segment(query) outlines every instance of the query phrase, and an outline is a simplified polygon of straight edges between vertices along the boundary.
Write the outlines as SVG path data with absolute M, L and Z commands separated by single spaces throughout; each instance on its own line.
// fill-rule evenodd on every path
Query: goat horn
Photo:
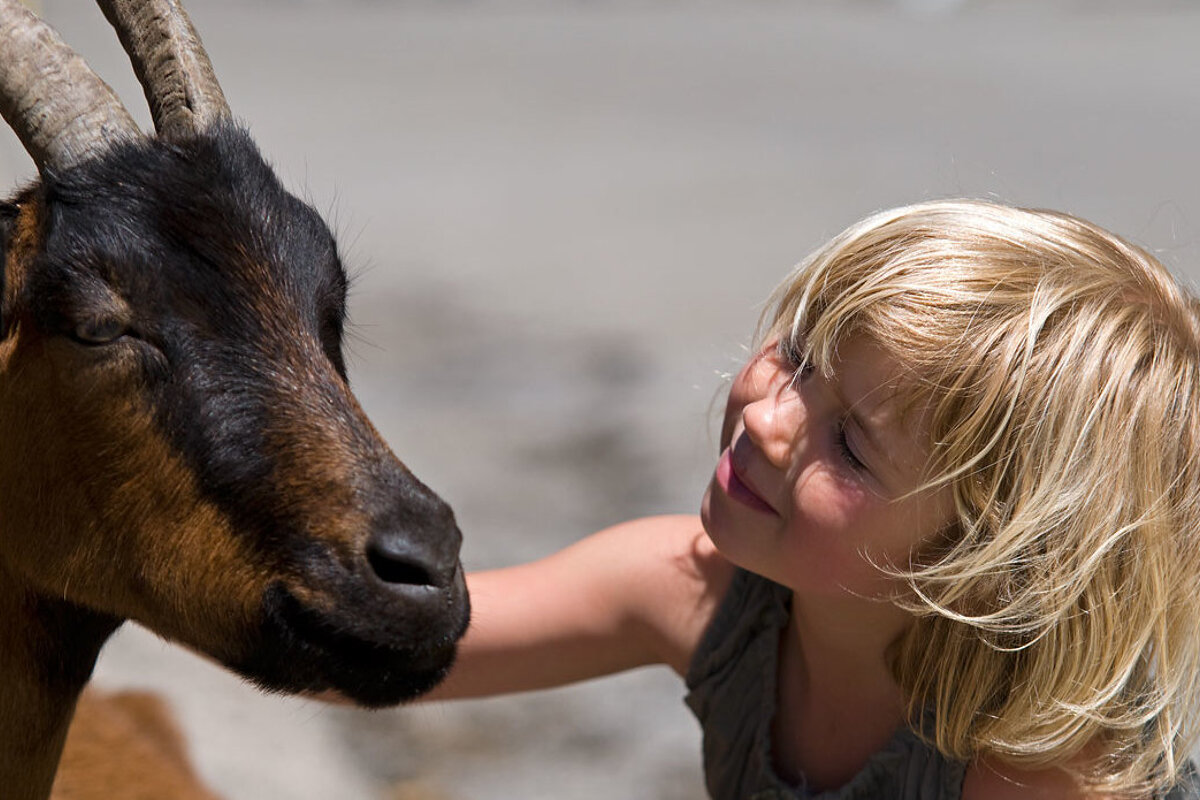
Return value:
M 230 112 L 208 57 L 193 26 L 178 0 L 99 0 L 100 7 L 115 29 L 142 85 L 159 135 L 169 141 L 193 136 L 221 118 L 229 118 Z
M 102 151 L 117 141 L 132 140 L 142 136 L 139 128 L 108 85 L 95 75 L 79 55 L 66 46 L 54 31 L 16 0 L 0 0 L 0 112 L 39 167 L 68 167 Z

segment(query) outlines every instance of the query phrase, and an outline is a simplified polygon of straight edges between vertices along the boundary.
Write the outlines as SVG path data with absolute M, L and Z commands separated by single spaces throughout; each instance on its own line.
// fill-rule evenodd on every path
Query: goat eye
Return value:
M 111 318 L 105 319 L 101 318 L 79 322 L 74 329 L 72 338 L 83 344 L 90 345 L 101 345 L 111 343 L 125 334 L 127 330 L 123 322 Z

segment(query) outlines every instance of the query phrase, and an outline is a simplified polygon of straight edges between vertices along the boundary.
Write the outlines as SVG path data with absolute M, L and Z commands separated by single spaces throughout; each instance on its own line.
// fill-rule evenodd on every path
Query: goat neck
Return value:
M 77 698 L 91 673 L 100 647 L 120 622 L 114 618 L 81 609 L 67 602 L 50 600 L 19 589 L 20 584 L 0 566 L 0 619 L 6 620 L 0 631 L 0 705 L 0 781 L 4 797 L 14 800 L 41 800 L 48 795 Z

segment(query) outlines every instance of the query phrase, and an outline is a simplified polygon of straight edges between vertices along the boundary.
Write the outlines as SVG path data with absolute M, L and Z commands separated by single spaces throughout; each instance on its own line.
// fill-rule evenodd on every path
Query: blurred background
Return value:
M 647 513 L 695 511 L 715 458 L 715 415 L 725 374 L 737 368 L 767 293 L 797 260 L 846 225 L 876 209 L 933 198 L 968 196 L 1071 210 L 1147 246 L 1191 283 L 1200 273 L 1200 5 L 1182 0 L 921 0 L 621 2 L 429 2 L 187 0 L 229 99 L 287 185 L 328 216 L 354 280 L 351 302 L 350 374 L 363 405 L 401 458 L 454 505 L 465 536 L 464 561 L 473 570 L 537 558 L 606 525 Z M 263 695 L 198 658 L 129 625 L 106 647 L 96 673 L 101 686 L 146 686 L 165 692 L 187 729 L 197 765 L 212 786 L 232 800 L 463 798 L 702 798 L 698 734 L 673 674 L 653 669 L 540 695 L 370 713 Z M 139 88 L 103 17 L 83 0 L 42 0 L 43 13 L 149 125 Z M 35 174 L 14 136 L 0 131 L 0 184 L 12 188 Z

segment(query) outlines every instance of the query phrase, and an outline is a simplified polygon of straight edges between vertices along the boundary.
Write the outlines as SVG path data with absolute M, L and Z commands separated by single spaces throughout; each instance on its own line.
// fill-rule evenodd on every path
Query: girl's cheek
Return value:
M 805 509 L 811 517 L 823 527 L 833 530 L 842 530 L 852 527 L 855 521 L 878 513 L 879 498 L 834 464 L 825 463 L 798 479 L 792 496 L 796 507 Z

